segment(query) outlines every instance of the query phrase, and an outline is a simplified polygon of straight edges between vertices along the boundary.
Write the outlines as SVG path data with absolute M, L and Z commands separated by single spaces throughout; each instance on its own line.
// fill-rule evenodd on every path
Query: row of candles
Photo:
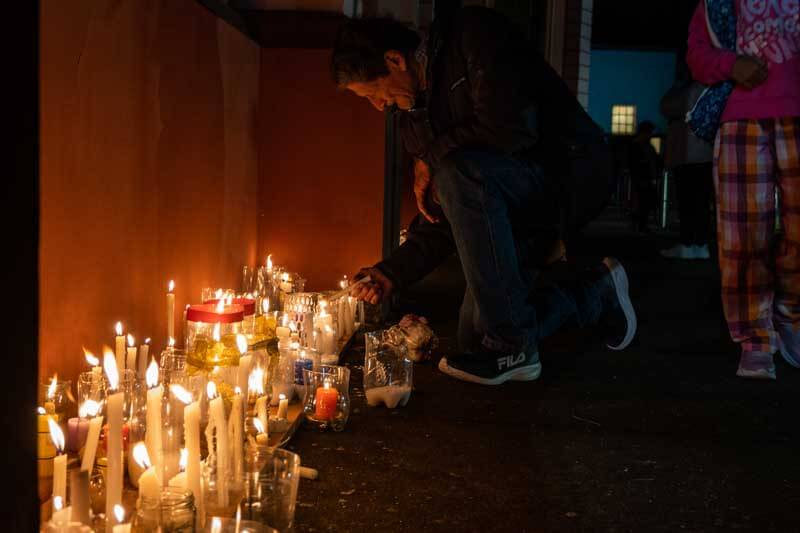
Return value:
M 192 492 L 201 517 L 204 499 L 201 487 L 200 426 L 200 394 L 191 392 L 179 384 L 171 384 L 167 390 L 159 379 L 159 367 L 153 357 L 148 365 L 150 339 L 137 348 L 131 335 L 123 335 L 122 323 L 116 323 L 115 351 L 104 346 L 102 362 L 84 349 L 86 360 L 91 366 L 90 376 L 91 390 L 105 388 L 105 399 L 85 399 L 78 408 L 79 418 L 67 421 L 70 447 L 75 452 L 84 441 L 80 472 L 92 473 L 105 417 L 107 467 L 105 475 L 106 494 L 105 511 L 109 531 L 125 531 L 126 524 L 111 526 L 111 517 L 122 523 L 125 516 L 121 516 L 124 467 L 123 442 L 125 438 L 123 408 L 125 393 L 120 388 L 120 370 L 130 379 L 143 379 L 147 383 L 145 440 L 132 447 L 128 469 L 132 481 L 138 485 L 140 497 L 158 500 L 162 486 L 176 486 Z M 230 470 L 236 476 L 241 473 L 243 446 L 246 441 L 244 427 L 246 409 L 257 434 L 248 438 L 255 444 L 266 445 L 270 423 L 265 386 L 269 381 L 267 374 L 268 363 L 255 364 L 244 335 L 238 334 L 236 341 L 241 356 L 234 376 L 235 387 L 230 402 L 230 416 L 226 415 L 225 404 L 212 375 L 206 384 L 208 422 L 205 433 L 210 461 L 214 461 L 217 483 L 217 505 L 224 508 L 228 494 L 225 487 Z M 39 408 L 40 428 L 46 424 L 57 453 L 53 460 L 53 501 L 55 522 L 67 512 L 79 517 L 88 513 L 63 507 L 66 497 L 67 448 L 63 432 L 58 423 L 60 417 L 51 401 Z M 165 461 L 162 428 L 162 401 L 170 395 L 184 404 L 183 413 L 184 448 L 180 452 L 179 471 L 165 483 Z M 327 354 L 335 354 L 336 346 L 332 318 L 325 303 L 321 302 L 317 313 L 310 319 L 313 332 L 307 350 Z M 287 355 L 287 346 L 295 355 L 295 368 L 310 369 L 304 352 L 299 352 L 298 322 L 291 319 L 291 308 L 275 329 L 281 356 Z M 316 390 L 314 416 L 320 420 L 333 419 L 339 394 L 327 381 Z M 336 310 L 340 332 L 347 336 L 353 332 L 355 319 L 354 299 L 347 297 L 339 300 Z M 170 280 L 166 299 L 167 315 L 168 351 L 174 349 L 175 284 Z M 277 415 L 272 422 L 286 422 L 289 396 L 280 393 L 273 401 L 277 406 Z M 293 286 L 284 272 L 278 285 L 281 291 L 290 292 Z M 259 306 L 264 315 L 269 312 L 269 298 L 263 298 Z M 48 401 L 57 385 L 55 376 L 47 393 Z

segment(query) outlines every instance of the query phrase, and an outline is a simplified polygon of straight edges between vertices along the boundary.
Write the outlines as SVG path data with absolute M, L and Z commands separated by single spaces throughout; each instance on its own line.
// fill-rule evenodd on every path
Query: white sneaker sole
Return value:
M 606 257 L 603 261 L 611 273 L 612 279 L 618 300 L 626 319 L 627 325 L 626 334 L 622 341 L 618 345 L 614 346 L 607 344 L 608 349 L 617 351 L 625 349 L 632 341 L 635 336 L 637 328 L 637 320 L 635 311 L 629 295 L 629 283 L 627 275 L 622 265 L 615 258 Z
M 541 362 L 530 365 L 523 366 L 513 369 L 494 378 L 484 378 L 450 367 L 447 363 L 447 359 L 443 357 L 439 362 L 438 367 L 440 371 L 450 376 L 463 381 L 485 385 L 499 385 L 507 381 L 533 381 L 539 378 L 542 368 Z

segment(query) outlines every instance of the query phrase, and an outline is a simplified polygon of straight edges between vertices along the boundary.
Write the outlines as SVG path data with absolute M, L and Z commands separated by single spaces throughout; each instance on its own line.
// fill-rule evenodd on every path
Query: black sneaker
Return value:
M 450 359 L 442 358 L 439 363 L 439 370 L 457 379 L 485 385 L 498 385 L 510 380 L 515 381 L 532 381 L 537 379 L 540 375 L 542 367 L 536 350 L 529 354 L 523 351 L 516 354 L 501 352 L 482 351 L 478 353 L 468 353 L 454 357 Z
M 627 275 L 625 270 L 619 261 L 607 256 L 602 262 L 609 272 L 609 280 L 607 293 L 603 297 L 603 310 L 604 318 L 603 322 L 607 325 L 612 341 L 605 346 L 612 350 L 623 350 L 633 341 L 637 328 L 637 320 L 635 311 L 629 295 L 629 284 Z

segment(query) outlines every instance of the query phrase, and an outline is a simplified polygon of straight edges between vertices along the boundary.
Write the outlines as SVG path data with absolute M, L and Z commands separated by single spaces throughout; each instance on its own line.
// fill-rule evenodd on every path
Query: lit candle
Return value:
M 91 472 L 93 468 L 95 459 L 96 451 L 100 433 L 102 427 L 103 417 L 100 413 L 101 406 L 98 402 L 90 401 L 84 402 L 82 408 L 83 412 L 88 416 L 93 416 L 89 422 L 89 427 L 81 465 L 81 470 Z
M 161 417 L 162 406 L 163 386 L 159 384 L 159 370 L 157 364 L 153 358 L 146 372 L 146 383 L 148 387 L 146 405 L 146 432 L 145 436 L 147 451 L 157 472 L 161 477 L 162 473 L 163 457 Z
M 144 443 L 140 442 L 133 447 L 132 453 L 135 461 L 144 471 L 138 478 L 139 499 L 141 503 L 142 498 L 159 501 L 160 497 L 161 485 L 159 481 L 155 466 L 152 463 L 148 454 L 147 448 Z
M 166 296 L 167 306 L 167 336 L 173 338 L 175 337 L 174 326 L 175 298 L 174 290 L 175 284 L 173 280 L 170 280 L 168 284 L 168 291 Z
M 123 334 L 123 328 L 122 323 L 118 321 L 115 326 L 116 335 L 115 340 L 115 352 L 117 369 L 121 369 L 125 368 L 126 342 L 126 338 Z
M 256 416 L 264 427 L 267 427 L 268 423 L 268 408 L 267 406 L 268 398 L 264 393 L 264 370 L 258 366 L 251 373 L 248 384 L 248 389 L 251 395 L 256 396 L 255 408 Z
M 266 264 L 266 269 L 267 273 L 272 273 L 273 269 L 273 263 L 271 259 L 271 255 L 270 253 L 267 257 Z
M 188 452 L 187 448 L 182 448 L 180 452 L 179 468 L 180 470 L 178 474 L 172 477 L 168 484 L 169 487 L 178 488 L 184 490 L 188 490 L 186 469 L 188 461 Z
M 288 326 L 288 315 L 284 313 L 281 320 L 281 326 L 276 327 L 276 335 L 279 339 L 279 343 L 287 343 L 291 334 L 291 330 Z
M 241 475 L 243 466 L 243 436 L 242 432 L 243 418 L 242 392 L 240 387 L 236 387 L 232 402 L 231 416 L 229 420 L 230 434 L 232 437 L 230 444 L 231 459 L 233 467 L 234 479 L 238 479 Z
M 117 392 L 119 385 L 119 376 L 118 369 L 114 354 L 106 347 L 104 353 L 104 366 L 108 381 L 110 395 L 107 397 L 108 435 L 107 449 L 108 461 L 108 466 L 105 479 L 106 483 L 106 516 L 109 517 L 113 515 L 116 506 L 120 505 L 122 498 L 123 458 L 122 442 L 123 408 L 124 392 Z
M 267 424 L 263 424 L 259 417 L 252 420 L 254 425 L 257 431 L 256 440 L 257 444 L 262 445 L 268 445 L 268 434 L 267 430 L 268 426 Z
M 248 348 L 247 338 L 241 334 L 237 334 L 236 339 L 237 347 L 240 353 L 239 365 L 237 375 L 237 386 L 242 390 L 245 397 L 248 397 L 248 378 L 250 374 L 252 363 L 252 355 L 246 355 Z
M 216 387 L 213 381 L 209 381 L 207 387 L 207 394 L 210 400 L 209 405 L 209 421 L 206 432 L 209 454 L 213 448 L 215 453 L 217 482 L 217 503 L 219 507 L 227 507 L 228 497 L 227 485 L 228 467 L 228 428 L 225 413 L 223 398 L 217 394 Z M 216 441 L 216 447 L 214 443 L 212 431 L 215 431 Z
M 47 390 L 46 400 L 44 406 L 46 413 L 50 415 L 54 415 L 57 421 L 60 419 L 60 414 L 56 413 L 55 400 L 55 395 L 57 388 L 57 374 L 54 374 L 53 378 L 52 378 Z
M 322 336 L 322 354 L 327 355 L 334 354 L 336 350 L 336 344 L 334 332 L 331 326 L 326 324 L 323 329 Z
M 323 387 L 319 387 L 316 391 L 315 400 L 316 405 L 315 410 L 315 415 L 318 420 L 332 420 L 335 416 L 338 399 L 338 391 L 334 388 L 330 388 L 330 383 L 326 380 Z
M 217 517 L 213 517 L 211 522 L 210 533 L 221 533 L 222 531 L 222 523 L 221 518 Z
M 60 496 L 55 496 L 53 499 L 53 509 L 52 522 L 58 527 L 59 531 L 65 531 L 71 519 L 71 507 L 64 507 L 64 499 Z
M 126 368 L 130 370 L 136 371 L 137 369 L 136 363 L 137 355 L 137 349 L 134 338 L 131 334 L 127 334 L 127 342 L 128 346 L 127 349 Z
M 185 404 L 184 411 L 184 433 L 186 456 L 185 472 L 186 476 L 186 488 L 193 493 L 197 508 L 198 516 L 202 517 L 203 498 L 201 484 L 200 426 L 200 406 L 199 401 L 193 401 L 192 395 L 181 386 L 176 384 L 170 385 L 170 390 L 179 400 Z
M 92 375 L 92 382 L 97 383 L 101 380 L 102 376 L 102 368 L 99 359 L 90 352 L 84 347 L 82 347 L 86 361 L 93 368 L 91 369 Z
M 138 359 L 137 374 L 139 379 L 142 380 L 146 378 L 146 373 L 147 363 L 149 352 L 149 345 L 151 340 L 150 338 L 146 338 L 143 344 L 139 347 Z
M 117 524 L 112 526 L 112 533 L 130 533 L 131 527 L 131 523 L 123 523 L 125 518 L 125 512 L 123 507 L 119 504 L 115 504 L 113 508 L 113 516 L 116 518 Z M 109 524 L 111 524 L 111 520 L 107 520 L 107 524 Z M 108 513 L 107 516 L 108 517 L 112 516 L 112 514 Z M 108 531 L 108 525 L 107 526 Z
M 286 419 L 288 412 L 288 400 L 284 394 L 279 394 L 279 403 L 277 415 L 277 419 Z
M 53 498 L 60 497 L 64 502 L 66 498 L 66 478 L 67 456 L 64 452 L 65 450 L 65 440 L 63 432 L 59 426 L 53 419 L 49 417 L 48 422 L 51 438 L 56 449 L 57 453 L 53 463 Z

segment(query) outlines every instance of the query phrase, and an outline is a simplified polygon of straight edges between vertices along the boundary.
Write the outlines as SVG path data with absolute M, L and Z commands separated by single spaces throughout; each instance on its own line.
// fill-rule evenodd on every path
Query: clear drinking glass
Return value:
M 405 338 L 394 329 L 370 332 L 365 334 L 365 361 L 363 375 L 363 383 L 368 405 L 376 406 L 382 403 L 392 410 L 399 405 L 405 406 L 410 398 L 413 382 L 413 362 L 407 358 L 408 352 Z
M 131 532 L 140 533 L 159 531 L 165 533 L 191 533 L 195 532 L 196 509 L 193 494 L 189 491 L 169 487 L 161 490 L 160 500 L 141 497 L 137 505 L 137 510 L 132 519 Z
M 283 533 L 292 531 L 299 480 L 300 457 L 294 453 L 283 449 L 277 448 L 264 457 L 264 463 L 258 474 L 257 482 L 251 485 L 242 502 L 242 518 L 262 523 Z
M 349 381 L 350 371 L 344 366 L 320 365 L 318 370 L 304 370 L 305 394 L 303 408 L 305 417 L 321 429 L 331 428 L 335 431 L 342 431 L 349 417 L 350 406 L 349 391 Z
M 101 406 L 104 404 L 106 395 L 106 382 L 103 375 L 89 371 L 83 372 L 79 375 L 77 384 L 78 402 L 78 407 L 83 406 L 88 401 L 94 401 Z

